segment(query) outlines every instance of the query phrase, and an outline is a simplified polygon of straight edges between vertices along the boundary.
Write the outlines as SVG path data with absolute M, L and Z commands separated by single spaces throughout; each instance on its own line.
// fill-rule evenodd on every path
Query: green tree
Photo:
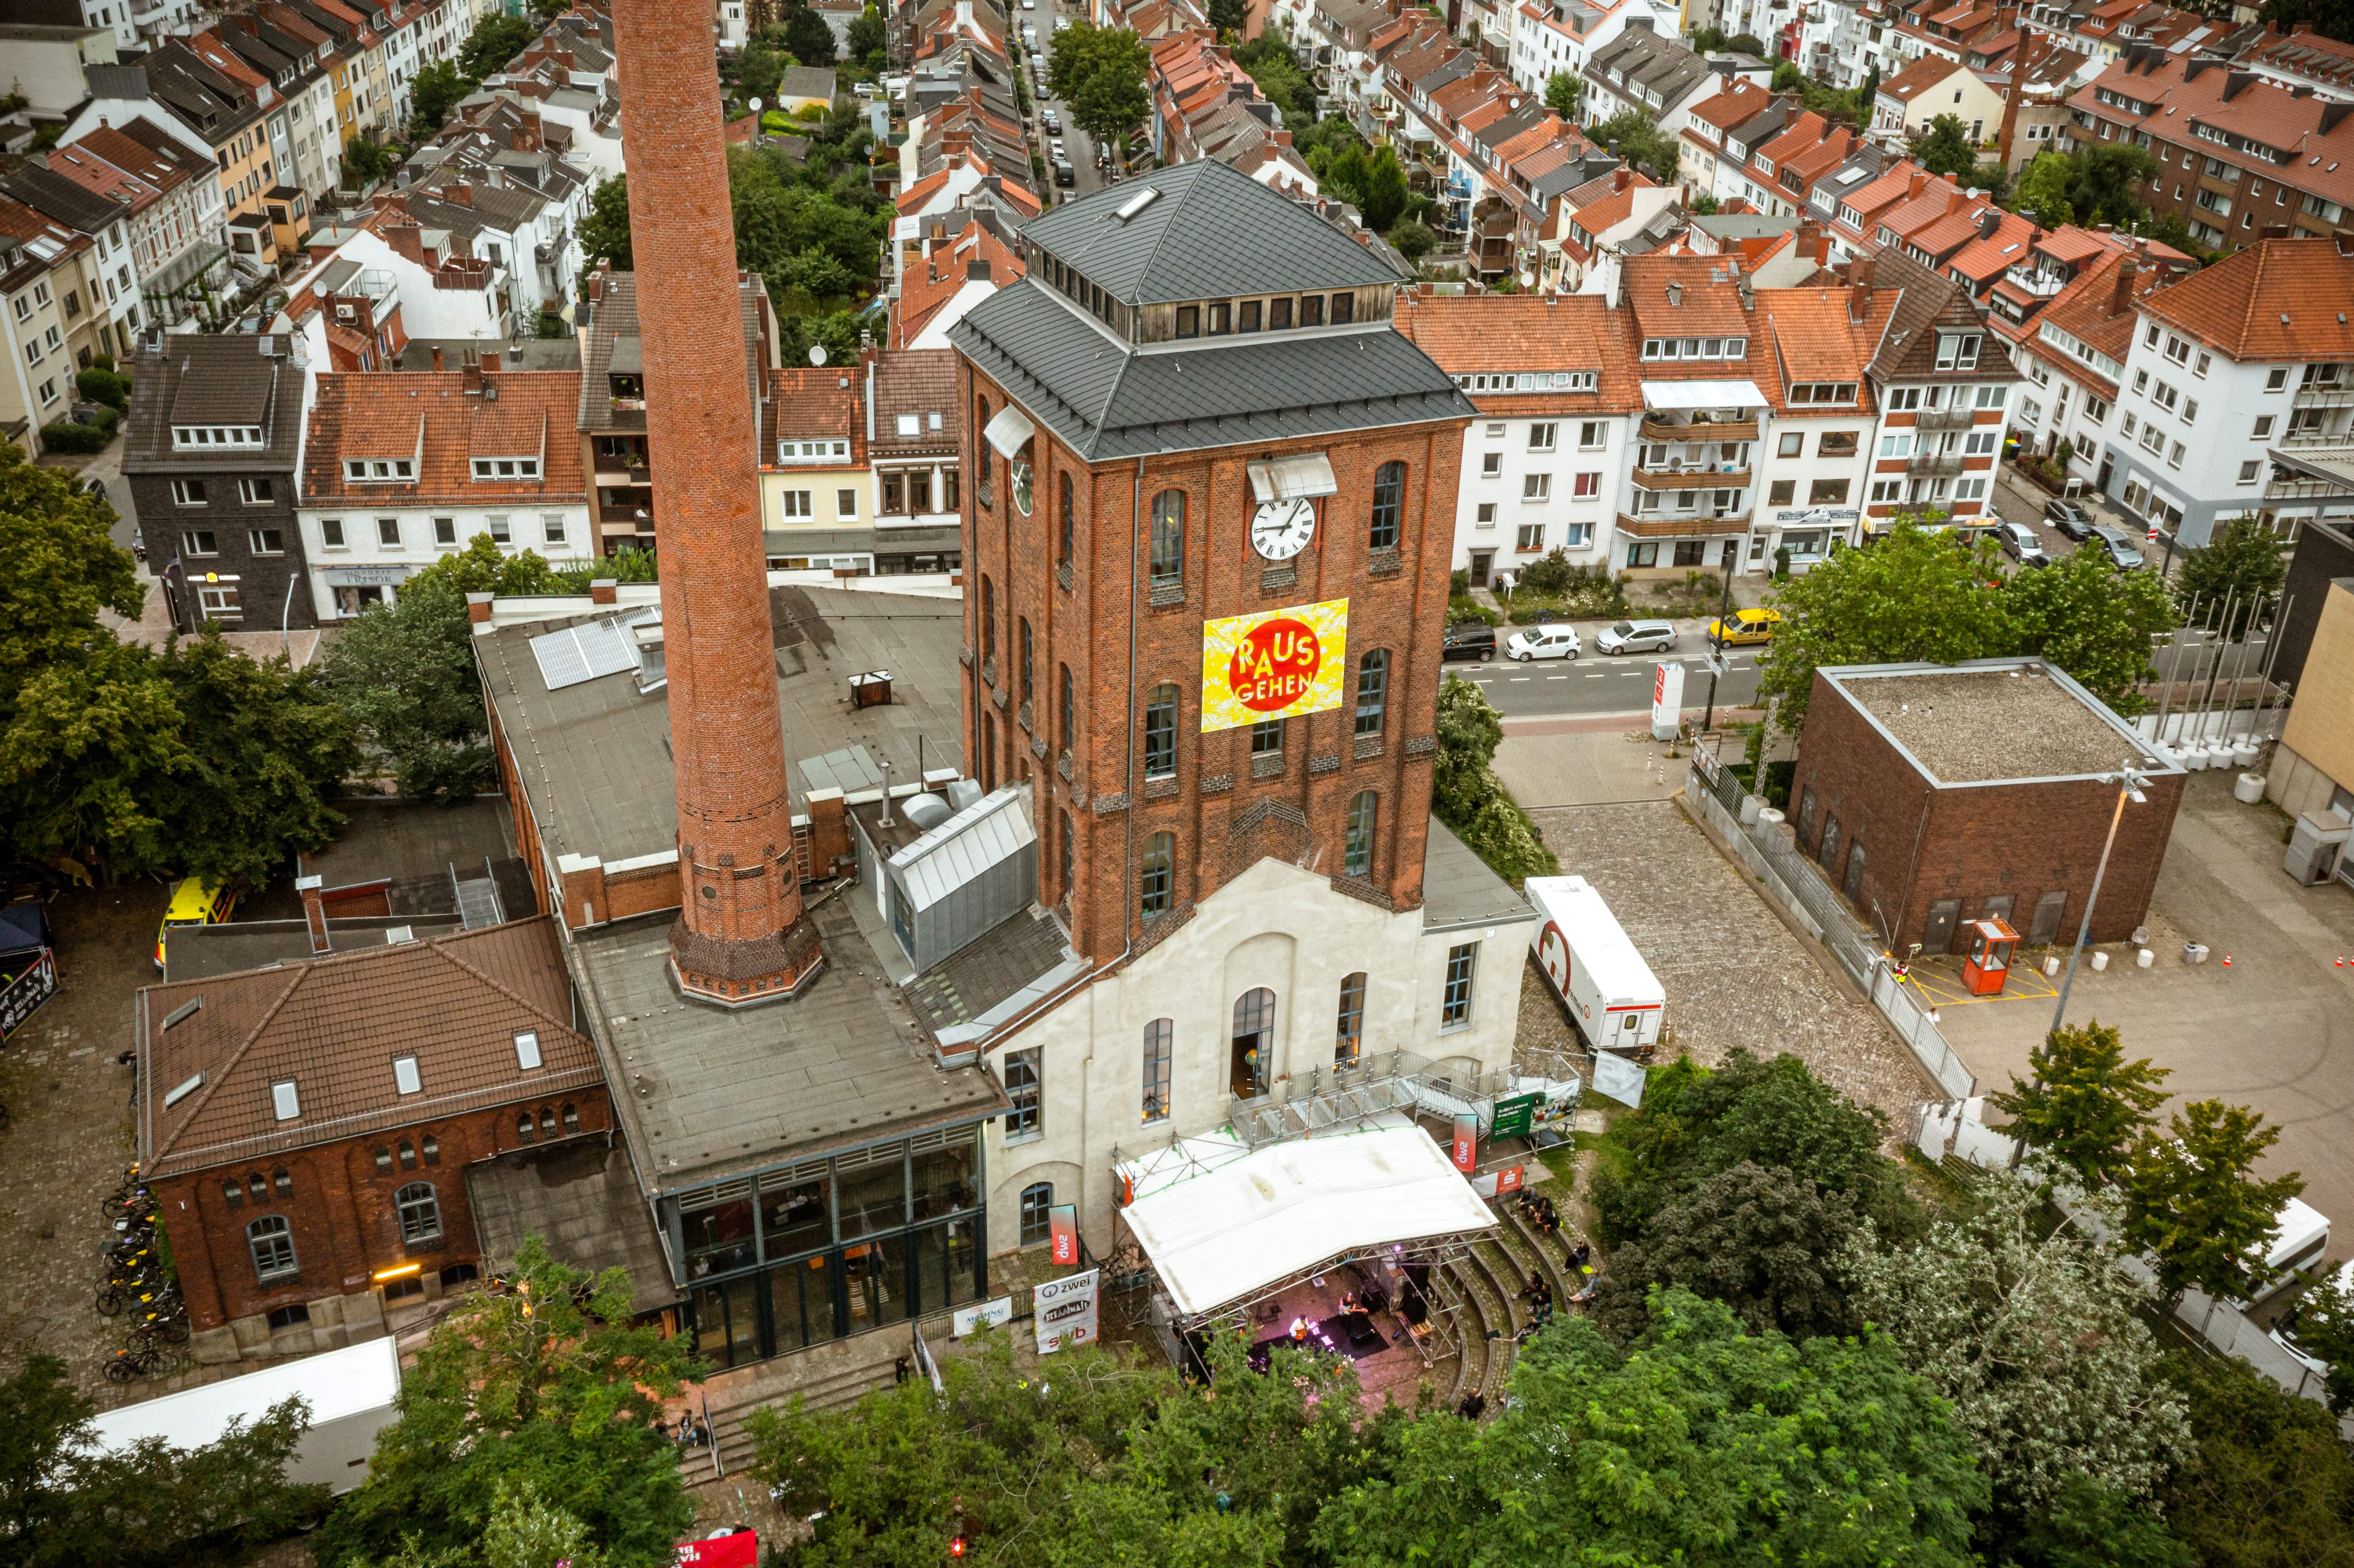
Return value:
M 1234 59 L 1254 79 L 1263 96 L 1281 112 L 1286 127 L 1294 133 L 1296 148 L 1299 138 L 1324 123 L 1349 124 L 1344 118 L 1320 122 L 1316 118 L 1316 99 L 1312 80 L 1299 69 L 1280 33 L 1269 30 L 1234 49 Z
M 2137 1146 L 2123 1182 L 2125 1234 L 2131 1244 L 2155 1260 L 2159 1292 L 2170 1306 L 2193 1286 L 2220 1299 L 2246 1299 L 2265 1278 L 2264 1256 L 2277 1232 L 2276 1213 L 2306 1186 L 2296 1171 L 2267 1180 L 2253 1174 L 2257 1160 L 2278 1140 L 2279 1131 L 2249 1108 L 2207 1100 L 2186 1104 L 2172 1115 L 2168 1137 L 2147 1131 Z
M 66 861 L 69 874 L 80 874 L 84 853 L 97 862 L 89 872 L 110 883 L 120 876 L 174 868 L 177 847 L 162 808 L 175 779 L 195 766 L 182 727 L 175 693 L 150 649 L 109 641 L 82 658 L 51 664 L 20 683 L 0 744 L 0 790 L 11 802 L 5 821 L 15 855 L 27 862 Z
M 2128 144 L 2094 142 L 2072 155 L 2076 178 L 2067 193 L 2078 224 L 2109 223 L 2123 226 L 2135 223 L 2147 211 L 2136 194 L 2135 185 L 2154 178 L 2158 167 L 2148 150 Z
M 1803 1173 L 1743 1161 L 1700 1182 L 1650 1219 L 1643 1238 L 1609 1254 L 1593 1308 L 1594 1319 L 1621 1342 L 1638 1337 L 1647 1326 L 1650 1288 L 1676 1287 L 1725 1304 L 1754 1331 L 1780 1331 L 1796 1340 L 1853 1332 L 1859 1323 L 1849 1303 L 1845 1261 L 1859 1224 L 1852 1198 L 1842 1192 L 1826 1192 Z
M 1223 35 L 1229 35 L 1237 39 L 1241 38 L 1248 26 L 1249 13 L 1248 0 L 1209 0 L 1206 16 L 1210 26 Z
M 211 882 L 248 890 L 260 887 L 297 853 L 319 849 L 333 840 L 345 819 L 331 803 L 360 760 L 356 732 L 350 715 L 333 700 L 317 668 L 294 671 L 283 657 L 259 662 L 231 648 L 209 626 L 197 639 L 175 639 L 158 662 L 158 673 L 172 690 L 187 763 L 169 773 L 158 804 L 177 842 L 176 868 Z
M 2200 621 L 2235 641 L 2253 624 L 2257 609 L 2279 592 L 2286 569 L 2280 536 L 2253 516 L 2242 515 L 2219 522 L 2206 545 L 2183 553 L 2175 586 L 2176 597 L 2187 607 L 2195 595 L 2201 602 Z M 2228 628 L 2222 623 L 2225 604 L 2235 603 Z
M 1557 1319 L 1514 1364 L 1507 1410 L 1488 1424 L 1426 1418 L 1407 1429 L 1393 1478 L 1357 1485 L 1324 1509 L 1315 1542 L 1338 1567 L 1518 1568 L 1562 1563 L 1901 1563 L 1932 1568 L 1968 1564 L 1969 1515 L 1987 1497 L 1967 1445 L 1932 1390 L 1903 1369 L 1892 1344 L 1876 1334 L 1795 1344 L 1778 1332 L 1749 1334 L 1725 1306 L 1669 1290 L 1651 1304 L 1649 1331 L 1622 1351 L 1585 1319 Z
M 1692 216 L 1699 217 L 1711 216 L 1718 213 L 1720 205 L 1717 198 L 1711 193 L 1703 191 L 1693 194 L 1687 205 L 1687 210 Z
M 2330 1409 L 2342 1415 L 2354 1411 L 2354 1291 L 2348 1288 L 2341 1268 L 2302 1293 L 2280 1325 L 2302 1351 L 2328 1364 L 2326 1381 Z
M 2125 1170 L 2130 1151 L 2155 1121 L 2151 1114 L 2168 1097 L 2160 1086 L 2171 1070 L 2153 1066 L 2148 1057 L 2126 1062 L 2118 1029 L 2094 1022 L 2055 1029 L 2031 1049 L 2027 1081 L 2013 1075 L 2010 1090 L 1990 1092 L 1988 1101 L 2012 1118 L 2006 1129 L 2030 1146 L 2056 1158 L 2089 1182 L 2105 1183 Z
M 854 61 L 865 62 L 875 54 L 887 53 L 888 40 L 887 25 L 877 8 L 871 5 L 852 21 L 846 32 L 847 53 Z
M 1803 726 L 1817 666 L 1921 661 L 1944 663 L 2005 653 L 2010 641 L 1992 545 L 1966 546 L 1951 535 L 1927 531 L 1915 516 L 1899 516 L 1893 527 L 1864 547 L 1841 550 L 1779 588 L 1774 601 L 1784 617 L 1760 665 L 1760 694 L 1772 703 L 1775 725 L 1794 736 Z
M 2083 1476 L 2069 1477 L 2048 1504 L 2005 1531 L 1982 1553 L 1982 1560 L 2005 1563 L 2020 1568 L 2194 1568 L 2196 1557 L 2145 1503 Z
M 747 43 L 737 56 L 737 77 L 742 98 L 747 101 L 758 97 L 765 105 L 773 103 L 784 71 L 793 61 L 759 41 Z
M 109 535 L 117 514 L 105 500 L 78 493 L 67 471 L 29 463 L 19 447 L 0 442 L 0 555 L 10 566 L 0 577 L 0 721 L 5 719 L 23 682 L 40 668 L 80 661 L 114 640 L 100 618 L 102 610 L 135 621 L 145 596 L 131 553 L 113 545 Z
M 1556 873 L 1559 865 L 1530 820 L 1494 772 L 1490 762 L 1502 734 L 1500 715 L 1476 685 L 1452 677 L 1443 680 L 1437 712 L 1437 751 L 1434 760 L 1433 810 L 1490 868 L 1511 880 Z
M 588 208 L 582 220 L 579 236 L 582 254 L 588 259 L 610 258 L 615 270 L 633 270 L 633 259 L 626 175 L 621 175 L 601 179 L 592 193 Z
M 345 186 L 356 189 L 387 176 L 399 164 L 399 153 L 394 148 L 357 135 L 345 140 L 342 162 Z
M 2354 1465 L 2327 1405 L 2288 1394 L 2233 1357 L 2176 1353 L 2168 1358 L 2166 1372 L 2186 1397 L 2195 1449 L 2173 1476 L 2164 1493 L 2165 1514 L 2173 1531 L 2207 1568 L 2344 1568 L 2354 1562 Z
M 1574 72 L 1563 71 L 1554 73 L 1547 79 L 1543 91 L 1543 101 L 1546 108 L 1566 121 L 1575 121 L 1582 91 L 1582 81 Z
M 2172 598 L 2157 572 L 2117 573 L 2098 550 L 2081 550 L 2056 560 L 2046 569 L 2017 572 L 2004 582 L 2000 595 L 2010 634 L 2009 652 L 2043 658 L 2073 676 L 2116 712 L 2129 716 L 2145 705 L 2137 685 L 2156 673 L 2150 655 L 2155 639 L 2174 630 L 2179 619 Z
M 414 141 L 428 140 L 439 132 L 451 111 L 477 88 L 480 82 L 464 78 L 450 62 L 442 61 L 422 68 L 412 80 L 409 134 Z
M 0 1560 L 16 1568 L 185 1568 L 247 1560 L 252 1550 L 308 1525 L 327 1505 L 326 1488 L 288 1484 L 283 1470 L 310 1420 L 301 1399 L 285 1400 L 251 1425 L 235 1423 L 214 1443 L 186 1450 L 152 1438 L 113 1454 L 98 1451 L 91 1421 L 96 1406 L 71 1385 L 62 1361 L 37 1352 L 0 1385 Z
M 503 70 L 532 42 L 537 29 L 525 17 L 492 14 L 479 21 L 459 50 L 457 60 L 458 72 L 477 83 Z
M 1639 168 L 1656 179 L 1663 181 L 1672 180 L 1678 165 L 1679 149 L 1675 139 L 1662 132 L 1654 121 L 1641 111 L 1629 109 L 1598 124 L 1585 128 L 1588 140 L 1607 146 L 1615 145 L 1619 156 L 1631 166 Z
M 1399 222 L 1389 230 L 1386 238 L 1401 258 L 1410 264 L 1416 264 L 1436 246 L 1437 237 L 1433 230 L 1421 222 L 1408 219 Z
M 343 1499 L 316 1537 L 316 1561 L 335 1566 L 404 1551 L 415 1556 L 467 1546 L 483 1537 L 504 1489 L 525 1489 L 580 1525 L 587 1543 L 616 1563 L 664 1563 L 693 1519 L 673 1446 L 655 1425 L 683 1378 L 699 1372 L 684 1340 L 636 1323 L 628 1272 L 616 1266 L 592 1277 L 551 1258 L 537 1236 L 527 1236 L 518 1250 L 504 1289 L 474 1291 L 436 1326 L 398 1394 L 398 1420 L 379 1432 L 367 1481 Z M 534 1532 L 542 1539 L 564 1534 L 562 1521 L 543 1520 Z
M 323 674 L 328 689 L 355 724 L 365 751 L 374 764 L 391 776 L 401 796 L 452 802 L 483 791 L 493 779 L 486 722 L 463 591 L 444 580 L 409 581 L 393 604 L 370 610 L 343 626 L 326 652 Z
M 1856 1284 L 1853 1309 L 1890 1337 L 1908 1365 L 1951 1404 L 1955 1425 L 1971 1437 L 1999 1508 L 2021 1515 L 2051 1504 L 2072 1477 L 2082 1476 L 2133 1499 L 2146 1498 L 2190 1446 L 2181 1398 L 2157 1372 L 2158 1348 L 2141 1314 L 2147 1294 L 2121 1266 L 2117 1243 L 2093 1239 L 2053 1213 L 2044 1197 L 2059 1168 L 2038 1156 L 2020 1171 L 1985 1173 L 1972 1186 L 1969 1207 L 1935 1224 L 1916 1245 L 1888 1247 L 1860 1240 L 1846 1263 Z M 2114 1200 L 2095 1192 L 2085 1199 L 2114 1229 L 2117 1217 Z
M 814 67 L 831 67 L 835 60 L 836 39 L 825 17 L 809 5 L 795 5 L 788 14 L 783 27 L 783 42 L 801 64 Z
M 1141 66 L 1132 74 L 1125 69 L 1107 66 L 1091 75 L 1070 103 L 1073 122 L 1103 144 L 1117 149 L 1121 165 L 1125 167 L 1129 133 L 1142 122 L 1150 109 Z
M 1982 184 L 1978 151 L 1963 122 L 1956 115 L 1944 114 L 1934 117 L 1925 128 L 1914 133 L 1909 141 L 1908 155 L 1930 173 L 1950 176 L 1967 186 Z
M 2074 221 L 2074 211 L 2069 194 L 2078 178 L 2074 163 L 2069 155 L 2051 149 L 2040 153 L 2020 177 L 2013 198 L 2016 210 L 2031 217 L 2047 229 L 2055 229 Z

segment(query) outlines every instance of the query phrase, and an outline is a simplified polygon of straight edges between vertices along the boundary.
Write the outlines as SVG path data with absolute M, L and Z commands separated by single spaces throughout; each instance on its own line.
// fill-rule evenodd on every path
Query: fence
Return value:
M 1975 1093 L 1975 1078 L 1943 1037 L 1928 1010 L 1889 971 L 1882 950 L 1812 862 L 1776 832 L 1778 824 L 1741 821 L 1745 791 L 1739 779 L 1704 749 L 1694 748 L 1685 795 L 1706 826 L 1756 878 L 1763 891 L 1809 935 L 1820 942 L 1859 990 L 1863 991 L 1948 1098 L 1962 1099 Z

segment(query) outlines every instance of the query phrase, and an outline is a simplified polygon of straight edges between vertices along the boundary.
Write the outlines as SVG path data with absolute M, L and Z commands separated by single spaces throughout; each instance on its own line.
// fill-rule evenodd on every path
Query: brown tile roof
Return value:
M 139 1148 L 146 1172 L 156 1177 L 258 1161 L 287 1151 L 417 1125 L 461 1112 L 561 1096 L 604 1081 L 595 1045 L 574 1027 L 570 980 L 551 919 L 540 916 L 433 939 L 330 956 L 316 961 L 141 988 L 135 1003 L 134 1041 L 140 1054 Z M 391 1058 L 416 1055 L 421 1089 L 409 1097 L 397 1092 Z M 300 1116 L 281 1122 L 274 1114 L 271 1085 L 289 1079 L 295 1083 Z M 523 1030 L 537 1033 L 542 1065 L 521 1068 L 513 1037 Z M 201 1007 L 166 1027 L 178 1010 L 201 999 Z
M 1426 295 L 1409 290 L 1400 292 L 1394 315 L 1396 327 L 1450 375 L 1592 369 L 1597 372 L 1595 393 L 1513 393 L 1490 403 L 1489 394 L 1470 394 L 1482 410 L 1511 409 L 1524 414 L 1624 412 L 1641 407 L 1640 381 L 1622 313 L 1612 313 L 1601 295 Z
M 2334 240 L 2314 238 L 2263 240 L 2151 295 L 2142 305 L 2152 316 L 2240 360 L 2307 360 L 2354 359 L 2354 258 L 2340 253 Z
M 580 371 L 485 372 L 481 379 L 495 398 L 466 392 L 462 372 L 403 371 L 320 375 L 305 451 L 302 493 L 306 503 L 366 504 L 378 498 L 389 504 L 581 502 L 586 500 L 586 480 L 573 423 L 583 384 Z M 424 424 L 420 471 L 415 484 L 352 483 L 344 478 L 344 457 L 409 455 L 418 451 L 419 420 Z M 534 455 L 541 456 L 541 480 L 475 481 L 470 457 Z
M 1964 69 L 1958 62 L 1933 54 L 1924 56 L 1897 74 L 1879 83 L 1878 92 L 1902 102 L 1909 102 L 1921 92 L 1929 89 Z
M 1851 290 L 1842 287 L 1758 291 L 1755 310 L 1771 340 L 1781 375 L 1766 377 L 1760 384 L 1770 389 L 1777 406 L 1787 408 L 1787 386 L 1797 383 L 1863 381 L 1864 373 L 1896 301 L 1894 291 L 1874 291 L 1860 323 L 1850 319 Z M 1868 408 L 1869 392 L 1859 391 Z
M 844 439 L 851 444 L 846 467 L 864 464 L 864 408 L 859 379 L 864 371 L 829 366 L 813 367 L 802 366 L 770 371 L 770 394 L 762 403 L 762 466 L 774 466 L 774 444 L 777 440 L 814 438 Z
M 952 348 L 889 351 L 877 357 L 874 390 L 875 436 L 869 450 L 877 459 L 913 453 L 955 452 L 958 444 L 960 401 L 956 388 L 957 353 Z M 898 418 L 905 414 L 917 419 L 917 435 L 904 438 L 898 434 Z
M 1731 269 L 1723 257 L 1669 256 L 1655 253 L 1628 259 L 1623 265 L 1622 292 L 1642 337 L 1735 336 L 1755 334 L 1755 323 L 1750 313 L 1744 310 L 1739 291 L 1731 279 Z

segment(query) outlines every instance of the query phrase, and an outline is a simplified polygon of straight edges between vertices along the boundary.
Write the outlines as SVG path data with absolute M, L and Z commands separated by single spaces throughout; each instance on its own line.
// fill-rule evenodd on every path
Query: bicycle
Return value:
M 128 1345 L 109 1360 L 102 1372 L 108 1382 L 123 1384 L 148 1379 L 168 1371 L 176 1358 L 160 1348 L 150 1345 Z
M 170 1317 L 158 1315 L 133 1327 L 128 1332 L 128 1342 L 151 1345 L 154 1344 L 175 1345 L 186 1343 L 192 1335 L 186 1317 Z

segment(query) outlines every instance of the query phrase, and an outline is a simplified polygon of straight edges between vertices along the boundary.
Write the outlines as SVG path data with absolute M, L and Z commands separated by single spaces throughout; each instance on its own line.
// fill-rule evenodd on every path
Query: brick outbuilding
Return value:
M 2144 921 L 2183 789 L 2183 772 L 2069 675 L 2038 659 L 1999 659 L 1959 663 L 1849 666 L 1818 669 L 1788 800 L 1798 847 L 1817 860 L 1865 922 L 1899 956 L 1917 941 L 1926 954 L 1948 952 L 1961 920 L 2005 918 L 2033 946 L 2071 941 L 2081 920 L 2117 800 L 2116 771 L 2126 764 L 2147 778 L 2146 803 L 2126 805 L 2093 918 L 2093 942 L 2123 941 Z

